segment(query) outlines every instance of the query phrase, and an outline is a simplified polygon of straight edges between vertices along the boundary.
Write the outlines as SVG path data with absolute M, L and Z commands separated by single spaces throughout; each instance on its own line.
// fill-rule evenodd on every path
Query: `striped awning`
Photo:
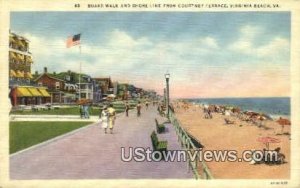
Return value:
M 18 87 L 17 90 L 17 97 L 32 97 L 32 95 L 27 88 L 23 87 Z
M 16 41 L 13 35 L 10 35 L 10 38 L 9 38 L 11 42 L 17 43 L 16 42 Z
M 15 53 L 13 52 L 9 52 L 9 57 L 13 59 L 17 59 L 17 57 Z
M 36 89 L 38 88 L 30 87 L 28 88 L 27 88 L 30 92 L 32 95 L 33 96 L 35 97 L 39 97 L 44 96 Z
M 20 37 L 17 41 L 16 39 L 17 44 L 21 46 L 21 47 L 25 47 L 25 45 L 22 39 Z
M 24 60 L 24 56 L 21 54 L 17 54 L 17 58 L 18 60 L 23 62 Z
M 24 78 L 24 72 L 22 72 L 18 70 L 17 73 L 16 77 L 20 78 Z
M 32 79 L 33 77 L 31 73 L 30 72 L 26 72 L 25 74 L 25 78 L 27 78 Z
M 26 56 L 26 62 L 33 63 L 33 61 L 31 57 L 30 56 Z
M 17 77 L 17 73 L 13 70 L 10 70 L 10 77 Z
M 44 96 L 42 97 L 50 97 L 50 95 L 46 90 L 45 88 L 38 88 L 39 92 Z

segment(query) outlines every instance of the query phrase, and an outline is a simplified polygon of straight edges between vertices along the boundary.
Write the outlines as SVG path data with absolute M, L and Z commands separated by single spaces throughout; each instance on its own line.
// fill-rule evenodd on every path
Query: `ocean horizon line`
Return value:
M 268 99 L 273 98 L 291 98 L 291 96 L 273 96 L 267 97 L 269 96 L 264 97 L 265 96 L 261 97 L 192 97 L 186 98 L 188 97 L 180 98 L 172 98 L 170 99 L 179 100 L 183 100 L 198 99 L 263 99 L 270 98 Z

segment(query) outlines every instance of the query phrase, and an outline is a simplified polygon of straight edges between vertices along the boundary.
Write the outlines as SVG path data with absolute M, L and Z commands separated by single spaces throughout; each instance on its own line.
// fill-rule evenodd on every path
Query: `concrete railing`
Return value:
M 169 112 L 169 118 L 175 129 L 178 137 L 178 141 L 180 142 L 182 147 L 183 147 L 187 150 L 190 150 L 191 152 L 199 150 L 192 141 L 190 137 L 187 133 L 182 127 L 180 122 L 176 117 L 172 109 Z M 188 156 L 188 169 L 193 171 L 194 175 L 196 179 L 213 179 L 213 177 L 205 162 L 199 160 L 200 158 L 200 154 L 198 151 L 195 160 L 191 160 Z M 198 170 L 198 168 L 200 170 L 200 174 Z

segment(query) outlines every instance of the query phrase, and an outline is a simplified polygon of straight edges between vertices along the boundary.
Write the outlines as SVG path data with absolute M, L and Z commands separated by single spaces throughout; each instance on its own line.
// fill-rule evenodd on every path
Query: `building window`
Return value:
M 70 75 L 66 75 L 65 78 L 66 81 L 70 81 L 71 79 L 70 80 Z
M 60 89 L 60 83 L 58 82 L 55 83 L 56 89 Z

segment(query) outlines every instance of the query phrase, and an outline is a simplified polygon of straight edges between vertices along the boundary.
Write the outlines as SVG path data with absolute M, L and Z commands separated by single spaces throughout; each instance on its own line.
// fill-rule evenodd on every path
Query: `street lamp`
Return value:
M 166 95 L 167 93 L 166 99 L 167 97 L 167 117 L 169 120 L 169 105 L 170 101 L 169 94 L 169 84 L 170 74 L 168 73 L 165 74 L 166 82 L 166 91 L 167 89 L 166 93 L 167 91 Z

